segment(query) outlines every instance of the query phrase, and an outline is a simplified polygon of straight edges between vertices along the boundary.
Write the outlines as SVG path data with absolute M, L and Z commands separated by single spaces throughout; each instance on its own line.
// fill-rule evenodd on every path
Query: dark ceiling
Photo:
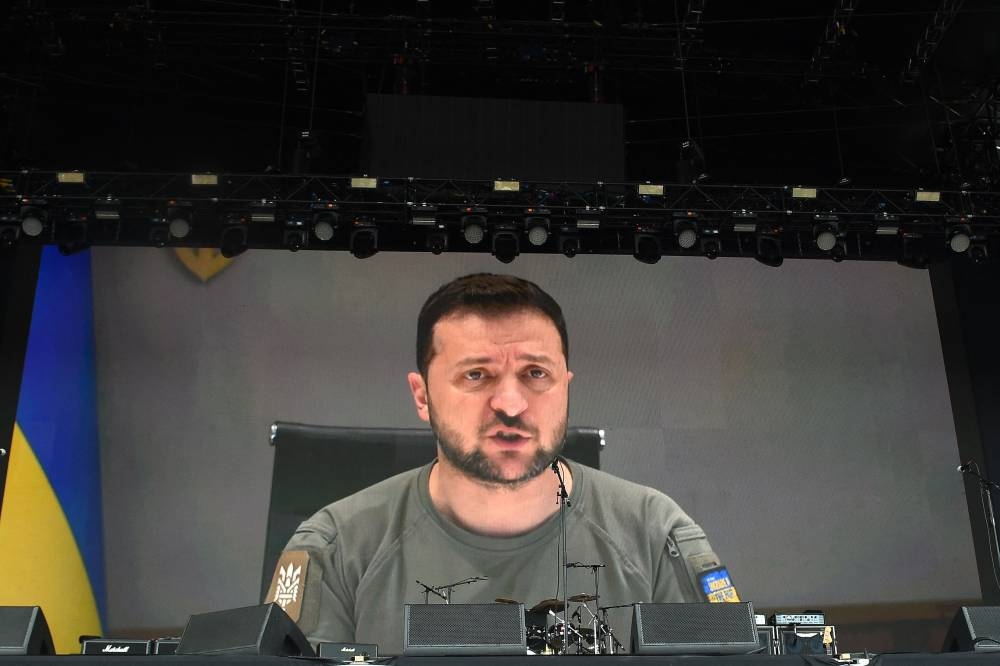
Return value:
M 996 190 L 1000 175 L 996 131 L 1000 57 L 1000 6 L 992 0 L 781 1 L 762 3 L 704 0 L 625 2 L 572 0 L 528 3 L 481 0 L 466 1 L 348 2 L 329 0 L 74 1 L 12 0 L 0 41 L 4 54 L 0 83 L 5 124 L 0 167 L 140 171 L 290 171 L 303 130 L 319 145 L 310 169 L 330 173 L 357 172 L 367 92 L 618 102 L 625 108 L 628 176 L 632 179 L 677 179 L 706 174 L 714 182 L 851 184 L 876 187 L 949 186 Z M 689 138 L 697 149 L 681 150 Z

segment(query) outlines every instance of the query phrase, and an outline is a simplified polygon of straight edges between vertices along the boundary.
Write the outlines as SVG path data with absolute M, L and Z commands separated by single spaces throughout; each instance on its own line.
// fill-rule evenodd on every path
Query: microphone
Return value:
M 957 471 L 964 474 L 973 471 L 976 465 L 975 461 L 971 460 L 965 463 L 958 466 Z

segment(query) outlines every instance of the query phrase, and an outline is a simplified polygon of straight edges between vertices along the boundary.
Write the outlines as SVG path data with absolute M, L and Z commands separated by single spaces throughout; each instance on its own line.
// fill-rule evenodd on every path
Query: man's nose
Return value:
M 527 402 L 523 393 L 523 389 L 516 377 L 508 377 L 497 383 L 495 391 L 490 401 L 490 407 L 496 412 L 512 417 L 521 414 L 527 407 Z

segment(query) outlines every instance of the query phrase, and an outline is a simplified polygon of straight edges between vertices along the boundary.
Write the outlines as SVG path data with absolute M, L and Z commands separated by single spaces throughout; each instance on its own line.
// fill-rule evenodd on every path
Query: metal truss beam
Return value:
M 494 252 L 499 238 L 520 253 L 691 255 L 760 257 L 762 240 L 782 257 L 900 261 L 913 254 L 925 264 L 951 249 L 981 261 L 1000 253 L 1000 192 L 845 189 L 788 186 L 482 181 L 304 175 L 118 173 L 0 172 L 0 240 L 7 244 L 58 244 L 68 251 L 89 245 L 220 247 L 222 235 L 235 231 L 244 248 L 353 250 L 360 233 L 380 251 Z M 479 225 L 484 242 L 471 242 L 464 232 L 469 224 Z M 175 237 L 171 223 L 181 219 L 189 233 Z M 958 244 L 951 244 L 956 233 L 964 236 Z M 316 231 L 322 221 L 328 234 Z M 817 242 L 825 231 L 827 243 Z

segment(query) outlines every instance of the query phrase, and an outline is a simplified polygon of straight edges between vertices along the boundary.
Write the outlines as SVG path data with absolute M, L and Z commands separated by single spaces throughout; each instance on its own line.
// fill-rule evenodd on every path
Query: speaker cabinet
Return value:
M 760 649 L 752 604 L 748 602 L 736 603 L 648 603 L 636 604 L 633 608 L 632 633 L 632 653 L 637 654 L 666 655 L 733 654 L 747 654 Z
M 55 655 L 54 645 L 48 626 L 41 608 L 36 606 L 26 607 L 9 607 L 0 607 L 0 656 L 9 655 Z
M 189 619 L 176 650 L 176 654 L 242 654 L 314 657 L 314 652 L 299 628 L 276 603 L 267 604 L 194 615 Z
M 943 647 L 943 652 L 969 651 L 982 652 L 1000 652 L 1000 607 L 982 606 L 984 607 L 962 607 L 955 616 Z
M 447 655 L 527 655 L 524 604 L 495 604 L 436 604 L 404 605 L 404 655 L 436 656 Z

